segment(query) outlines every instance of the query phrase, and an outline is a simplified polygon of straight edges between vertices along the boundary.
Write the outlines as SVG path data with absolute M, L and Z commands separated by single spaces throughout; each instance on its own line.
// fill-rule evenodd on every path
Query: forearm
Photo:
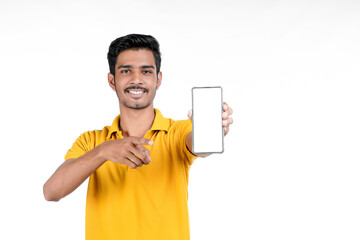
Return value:
M 43 190 L 45 199 L 49 201 L 57 201 L 66 196 L 75 190 L 79 186 L 97 169 L 105 162 L 104 158 L 102 157 L 101 150 L 100 146 L 79 157 L 75 159 L 70 159 L 63 163 L 55 172 L 44 185 Z

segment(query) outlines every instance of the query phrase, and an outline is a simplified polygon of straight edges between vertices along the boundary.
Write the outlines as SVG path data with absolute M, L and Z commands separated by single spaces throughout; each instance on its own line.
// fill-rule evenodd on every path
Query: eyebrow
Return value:
M 130 65 L 120 65 L 118 68 L 118 69 L 123 68 L 132 68 L 132 66 Z
M 140 67 L 143 68 L 151 68 L 155 70 L 155 67 L 152 65 L 144 65 Z
M 133 68 L 133 66 L 131 65 L 121 65 L 117 68 L 119 69 L 124 68 Z M 139 68 L 144 68 L 142 69 L 147 68 L 151 68 L 155 70 L 155 67 L 152 65 L 144 65 Z

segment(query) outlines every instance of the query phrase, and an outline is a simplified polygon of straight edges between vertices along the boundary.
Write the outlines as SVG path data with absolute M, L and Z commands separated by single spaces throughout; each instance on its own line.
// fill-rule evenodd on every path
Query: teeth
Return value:
M 143 91 L 128 91 L 132 94 L 136 94 L 137 95 L 143 93 Z

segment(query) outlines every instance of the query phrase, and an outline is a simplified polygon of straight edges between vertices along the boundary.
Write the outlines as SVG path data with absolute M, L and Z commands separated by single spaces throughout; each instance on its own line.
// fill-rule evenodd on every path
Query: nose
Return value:
M 131 84 L 137 85 L 141 85 L 143 82 L 141 71 L 135 71 L 133 75 L 133 77 L 131 81 Z

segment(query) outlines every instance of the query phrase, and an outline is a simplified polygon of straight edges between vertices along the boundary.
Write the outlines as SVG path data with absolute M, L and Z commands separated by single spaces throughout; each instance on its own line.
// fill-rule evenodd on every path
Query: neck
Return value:
M 122 132 L 122 135 L 125 137 L 133 136 L 138 137 L 144 137 L 145 133 L 150 129 L 153 123 L 155 116 L 155 112 L 152 104 L 150 105 L 146 108 L 138 110 L 131 109 L 124 106 L 120 104 L 120 113 L 121 111 L 120 120 L 120 125 L 119 127 Z

